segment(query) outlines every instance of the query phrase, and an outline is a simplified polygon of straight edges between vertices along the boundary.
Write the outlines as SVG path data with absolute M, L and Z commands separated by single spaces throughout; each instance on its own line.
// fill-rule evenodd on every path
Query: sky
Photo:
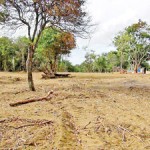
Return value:
M 77 48 L 73 50 L 72 51 L 71 55 L 67 59 L 73 63 L 74 65 L 82 63 L 85 59 L 84 60 L 85 53 L 91 50 L 94 50 L 96 54 L 102 54 L 102 53 L 117 49 L 113 46 L 112 40 L 113 42 L 113 39 L 118 33 L 119 32 L 124 30 L 124 28 L 134 23 L 137 23 L 140 18 L 142 21 L 146 21 L 149 25 L 150 23 L 150 0 L 88 0 L 86 5 L 86 9 L 89 14 L 92 18 L 92 23 L 93 23 L 97 24 L 95 32 L 91 35 L 91 39 L 87 39 L 87 40 L 79 38 L 77 38 Z M 87 47 L 87 50 L 84 50 L 84 47 Z
M 65 57 L 65 59 L 69 60 L 73 65 L 82 63 L 85 59 L 84 57 L 86 52 L 91 51 L 89 50 L 94 50 L 96 54 L 101 54 L 105 52 L 108 52 L 112 50 L 113 50 L 117 49 L 114 47 L 112 42 L 114 37 L 119 33 L 117 32 L 123 31 L 125 27 L 126 27 L 133 24 L 133 23 L 137 23 L 140 18 L 142 21 L 146 21 L 149 25 L 150 23 L 150 0 L 87 0 L 86 6 L 85 6 L 89 16 L 91 16 L 93 25 L 94 24 L 96 24 L 95 28 L 95 32 L 91 34 L 91 38 L 89 39 L 82 39 L 77 37 L 76 42 L 77 40 L 77 45 L 76 49 L 73 49 L 72 52 L 69 57 Z M 11 34 L 14 36 L 25 33 L 25 31 L 20 31 L 15 33 L 16 35 Z M 0 31 L 0 35 L 2 35 L 2 31 Z M 88 47 L 85 51 L 84 47 Z

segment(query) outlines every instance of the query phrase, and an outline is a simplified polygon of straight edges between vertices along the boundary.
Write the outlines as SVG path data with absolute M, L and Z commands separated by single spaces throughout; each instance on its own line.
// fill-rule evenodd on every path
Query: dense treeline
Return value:
M 57 71 L 62 72 L 67 72 L 65 71 L 74 72 L 115 72 L 120 70 L 120 65 L 121 67 L 121 64 L 124 69 L 130 69 L 130 62 L 125 54 L 123 59 L 121 63 L 120 60 L 121 58 L 120 51 L 111 51 L 107 53 L 103 53 L 102 55 L 96 55 L 94 51 L 91 51 L 86 53 L 85 57 L 85 61 L 79 65 L 73 65 L 67 60 L 65 60 L 61 57 L 64 55 L 59 55 L 58 58 L 58 62 Z M 25 37 L 19 37 L 18 39 L 14 40 L 10 39 L 7 37 L 1 37 L 0 40 L 0 71 L 26 71 L 26 65 L 28 46 L 28 39 Z M 36 71 L 43 71 L 44 67 L 45 66 L 47 62 L 47 58 L 41 53 L 41 49 L 39 49 L 35 55 L 33 69 Z M 141 67 L 145 67 L 150 70 L 150 67 L 146 60 L 145 60 L 141 63 Z
M 134 71 L 129 69 L 131 69 L 130 67 L 131 65 L 129 59 L 128 61 L 128 57 L 124 57 L 123 61 L 121 63 L 120 60 L 121 57 L 120 54 L 118 51 L 111 51 L 107 53 L 103 53 L 102 55 L 97 55 L 93 52 L 95 51 L 91 51 L 91 52 L 86 53 L 85 57 L 85 61 L 82 64 L 73 66 L 69 65 L 69 68 L 74 71 L 77 72 L 99 72 L 103 73 L 108 72 L 117 72 L 121 70 L 121 65 L 122 67 L 122 68 L 126 70 L 132 71 Z M 145 67 L 148 71 L 150 68 L 150 67 L 147 61 L 145 59 L 141 64 L 140 68 L 141 67 Z
M 0 70 L 3 71 L 17 71 L 26 70 L 26 63 L 27 57 L 28 45 L 29 43 L 27 38 L 25 37 L 19 37 L 18 39 L 14 40 L 11 39 L 7 37 L 1 37 L 0 40 Z
M 11 39 L 7 37 L 1 37 L 0 40 L 0 71 L 26 71 L 27 52 L 28 50 L 29 42 L 27 38 L 25 37 L 20 37 L 17 39 Z M 40 42 L 37 52 L 36 51 L 35 56 L 33 64 L 33 70 L 36 71 L 43 71 L 47 65 L 47 63 L 52 62 L 52 65 L 57 65 L 53 63 L 55 62 L 53 61 L 59 61 L 57 62 L 58 64 L 57 71 L 74 71 L 70 68 L 72 68 L 72 66 L 70 62 L 63 60 L 60 58 L 64 55 L 69 54 L 71 49 L 69 49 L 74 47 L 74 40 L 72 44 L 70 47 L 67 45 L 66 44 L 64 49 L 61 49 L 55 46 L 47 49 L 47 47 L 44 49 L 43 50 L 44 46 Z M 52 42 L 51 40 L 51 44 L 57 44 L 55 39 L 55 43 L 54 41 Z M 54 59 L 56 58 L 57 60 Z M 55 52 L 54 50 L 55 48 Z
M 33 64 L 33 71 L 48 71 L 49 73 L 54 75 L 57 71 L 62 72 L 68 71 L 71 72 L 115 72 L 124 69 L 136 72 L 136 74 L 139 67 L 143 67 L 149 70 L 150 66 L 147 61 L 150 60 L 150 29 L 146 22 L 139 20 L 139 22 L 128 27 L 123 31 L 121 32 L 115 37 L 113 42 L 117 49 L 116 51 L 111 51 L 107 53 L 104 53 L 100 55 L 96 55 L 94 51 L 92 50 L 86 53 L 85 57 L 85 61 L 79 65 L 72 65 L 70 61 L 64 60 L 62 56 L 67 55 L 72 52 L 71 51 L 76 45 L 75 37 L 71 33 L 67 32 L 63 32 L 56 28 L 45 29 L 41 36 L 37 49 L 34 55 Z M 27 37 L 20 37 L 16 39 L 11 39 L 7 37 L 0 37 L 0 71 L 26 71 L 26 65 L 28 50 L 30 43 Z

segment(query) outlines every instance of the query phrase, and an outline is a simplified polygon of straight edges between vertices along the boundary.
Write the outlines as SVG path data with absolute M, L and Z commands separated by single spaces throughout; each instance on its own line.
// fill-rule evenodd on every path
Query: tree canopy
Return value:
M 43 60 L 42 61 L 45 65 L 49 63 L 51 64 L 51 68 L 55 73 L 57 69 L 57 66 L 58 56 L 60 59 L 61 55 L 69 54 L 72 49 L 76 47 L 75 39 L 74 35 L 69 32 L 64 32 L 56 28 L 48 28 L 44 30 L 40 39 L 36 55 L 36 58 L 37 56 L 39 60 Z
M 116 37 L 115 38 L 114 42 L 116 47 L 117 47 L 117 50 L 121 52 L 121 60 L 122 62 L 123 57 L 127 56 L 128 58 L 129 63 L 133 65 L 134 67 L 135 72 L 137 72 L 138 67 L 140 66 L 142 62 L 146 60 L 149 56 L 148 54 L 150 51 L 150 27 L 147 23 L 140 20 L 138 21 L 140 22 L 131 25 L 131 26 L 128 27 L 121 33 Z

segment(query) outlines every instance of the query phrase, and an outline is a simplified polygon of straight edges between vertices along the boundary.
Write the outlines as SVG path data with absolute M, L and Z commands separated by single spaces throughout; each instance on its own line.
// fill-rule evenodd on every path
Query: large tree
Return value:
M 125 31 L 124 31 L 122 32 L 121 32 L 116 36 L 114 40 L 114 44 L 117 48 L 118 55 L 120 59 L 120 67 L 121 71 L 122 69 L 126 69 L 124 67 L 124 65 L 126 62 L 128 55 L 128 53 L 127 53 L 130 48 L 129 42 L 131 41 L 130 35 Z
M 82 64 L 83 67 L 85 72 L 94 72 L 95 68 L 94 61 L 95 63 L 96 56 L 95 51 L 92 50 L 88 52 L 85 54 L 85 60 Z
M 28 38 L 30 42 L 30 45 L 28 49 L 27 69 L 28 75 L 28 81 L 30 90 L 34 91 L 35 89 L 33 81 L 32 73 L 32 69 L 33 57 L 39 41 L 41 35 L 43 31 L 46 27 L 57 27 L 63 30 L 69 31 L 80 35 L 87 32 L 86 27 L 88 27 L 89 19 L 83 9 L 83 6 L 85 2 L 85 0 L 3 0 L 0 4 L 0 21 L 2 25 L 9 27 L 14 30 L 22 26 L 27 26 Z
M 119 53 L 121 53 L 121 61 L 122 59 L 122 58 L 128 56 L 128 62 L 134 66 L 134 72 L 137 73 L 138 68 L 144 60 L 146 60 L 148 56 L 148 52 L 150 52 L 150 27 L 147 23 L 140 20 L 138 21 L 140 22 L 130 25 L 132 26 L 127 27 L 124 31 L 117 36 L 114 41 L 115 45 L 116 46 Z
M 63 32 L 57 28 L 47 28 L 49 29 L 45 29 L 39 41 L 38 49 L 37 50 L 36 57 L 44 63 L 44 65 L 49 72 L 54 75 L 56 73 L 57 67 L 58 58 L 59 58 L 63 55 L 69 54 L 73 48 L 75 48 L 76 45 L 75 38 L 70 32 Z M 46 65 L 47 63 L 48 65 L 48 66 Z
M 144 60 L 145 60 L 149 57 L 148 54 L 150 51 L 150 27 L 147 23 L 140 20 L 139 21 L 139 22 L 130 26 L 126 29 L 127 34 L 128 33 L 130 37 L 130 41 L 128 43 L 129 47 L 128 52 L 129 56 L 129 60 L 134 66 L 134 72 L 137 73 L 138 68 Z

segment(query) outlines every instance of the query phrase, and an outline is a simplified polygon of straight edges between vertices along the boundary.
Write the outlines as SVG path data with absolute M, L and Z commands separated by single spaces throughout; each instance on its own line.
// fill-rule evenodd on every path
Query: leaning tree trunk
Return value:
M 28 55 L 26 67 L 27 68 L 28 80 L 29 88 L 31 91 L 35 91 L 35 89 L 32 75 L 32 64 L 34 51 L 34 47 L 32 46 L 30 46 L 28 50 Z

